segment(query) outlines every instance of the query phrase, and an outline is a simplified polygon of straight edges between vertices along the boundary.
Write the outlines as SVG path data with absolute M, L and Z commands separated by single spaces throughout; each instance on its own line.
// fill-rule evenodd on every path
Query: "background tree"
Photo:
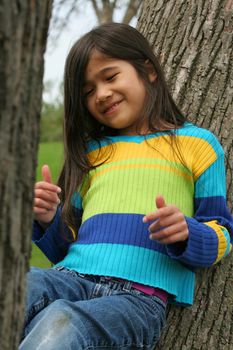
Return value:
M 121 22 L 124 23 L 128 24 L 137 13 L 140 6 L 142 2 L 141 0 L 105 0 L 99 1 L 95 0 L 91 0 L 92 5 L 99 23 L 100 24 L 104 23 L 111 22 L 114 20 L 114 12 L 117 8 L 122 7 L 124 10 Z
M 119 21 L 127 24 L 136 16 L 143 1 L 141 0 L 88 0 L 91 4 L 97 19 L 98 24 L 109 22 L 113 22 L 117 10 L 121 9 L 122 15 Z M 62 29 L 68 25 L 69 19 L 72 16 L 82 11 L 83 2 L 75 0 L 54 0 L 54 11 L 52 19 L 52 28 L 54 28 L 54 31 L 59 33 Z M 64 18 L 64 9 L 66 9 L 66 15 Z
M 25 290 L 25 276 L 28 269 L 28 264 L 31 246 L 32 205 L 39 131 L 39 120 L 41 105 L 43 69 L 44 65 L 43 58 L 45 48 L 52 1 L 16 1 L 0 0 L 0 170 L 0 196 L 1 200 L 0 213 L 0 340 L 0 350 L 10 350 L 17 349 L 23 321 L 23 309 Z
M 40 142 L 53 142 L 55 141 L 62 142 L 63 128 L 63 120 L 64 108 L 63 104 L 64 94 L 63 82 L 61 82 L 58 94 L 54 100 L 48 101 L 43 101 L 41 114 L 40 127 Z M 53 86 L 52 81 L 47 81 L 44 85 L 44 91 L 50 92 Z
M 227 192 L 229 208 L 233 209 L 232 177 L 233 173 L 233 87 L 232 83 L 233 67 L 233 0 L 201 0 L 197 1 L 169 0 L 165 1 L 147 0 L 143 2 L 141 15 L 139 19 L 138 28 L 149 40 L 160 59 L 173 94 L 178 104 L 189 119 L 201 126 L 210 129 L 219 139 L 223 146 L 226 153 L 227 177 Z M 155 349 L 172 350 L 205 350 L 209 349 L 228 350 L 233 349 L 233 279 L 232 275 L 233 267 L 233 253 L 216 266 L 210 269 L 202 270 L 198 273 L 195 300 L 195 305 L 191 308 L 185 309 L 173 306 L 169 308 L 167 326 L 164 332 L 160 343 Z

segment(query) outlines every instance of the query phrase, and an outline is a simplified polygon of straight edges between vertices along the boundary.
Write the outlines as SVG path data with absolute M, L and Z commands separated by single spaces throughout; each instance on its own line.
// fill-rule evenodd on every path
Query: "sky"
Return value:
M 54 102 L 59 94 L 59 87 L 63 79 L 65 61 L 69 51 L 73 44 L 79 37 L 87 32 L 97 25 L 97 21 L 93 10 L 89 1 L 84 1 L 86 2 L 82 2 L 82 7 L 77 14 L 74 14 L 71 18 L 65 29 L 61 33 L 55 43 L 53 37 L 49 35 L 47 43 L 47 48 L 45 54 L 45 62 L 44 83 L 50 81 L 52 86 L 49 90 L 49 92 L 44 91 L 43 96 L 44 101 L 49 102 Z M 114 18 L 115 21 L 119 21 L 122 15 L 122 11 L 118 10 Z M 62 15 L 65 19 L 66 13 L 66 9 L 64 8 Z M 136 25 L 136 19 L 129 24 Z M 51 27 L 50 30 L 51 33 Z

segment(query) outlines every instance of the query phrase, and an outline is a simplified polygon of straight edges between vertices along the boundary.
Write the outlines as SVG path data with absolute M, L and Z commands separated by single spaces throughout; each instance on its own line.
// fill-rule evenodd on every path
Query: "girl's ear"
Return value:
M 146 68 L 148 72 L 148 76 L 149 80 L 151 83 L 155 81 L 157 77 L 157 74 L 155 70 L 154 69 L 153 65 L 149 60 L 148 58 L 145 62 Z

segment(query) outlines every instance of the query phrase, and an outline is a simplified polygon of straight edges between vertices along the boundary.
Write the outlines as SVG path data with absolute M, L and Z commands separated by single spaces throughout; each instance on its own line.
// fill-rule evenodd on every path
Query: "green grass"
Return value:
M 37 181 L 40 181 L 42 178 L 41 173 L 41 169 L 42 165 L 46 164 L 49 165 L 52 175 L 53 181 L 56 182 L 58 178 L 58 176 L 60 172 L 63 161 L 63 147 L 62 143 L 56 142 L 52 142 L 50 143 L 41 143 L 39 147 L 38 161 L 37 174 Z
M 30 266 L 38 267 L 42 268 L 46 268 L 51 267 L 52 264 L 45 256 L 40 250 L 33 242 L 32 244 L 32 253 L 30 261 Z
M 63 148 L 62 143 L 56 142 L 52 142 L 50 143 L 41 143 L 39 147 L 38 162 L 37 173 L 37 181 L 40 181 L 42 179 L 41 172 L 41 168 L 43 164 L 49 165 L 52 175 L 53 182 L 56 183 L 63 161 Z M 51 267 L 51 263 L 43 254 L 37 247 L 36 245 L 32 244 L 32 253 L 30 261 L 30 265 L 43 268 Z

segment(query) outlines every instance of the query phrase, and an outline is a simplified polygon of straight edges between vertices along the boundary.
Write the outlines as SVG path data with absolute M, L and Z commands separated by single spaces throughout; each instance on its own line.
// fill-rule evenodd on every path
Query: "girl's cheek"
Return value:
M 86 102 L 86 107 L 89 112 L 90 112 L 91 108 L 91 104 L 90 99 L 89 97 L 88 100 Z
M 94 111 L 95 110 L 95 106 L 94 101 L 90 101 L 89 106 L 89 110 Z
M 87 108 L 90 114 L 93 114 L 91 115 L 95 114 L 96 111 L 95 104 L 94 102 L 90 102 L 87 104 Z

